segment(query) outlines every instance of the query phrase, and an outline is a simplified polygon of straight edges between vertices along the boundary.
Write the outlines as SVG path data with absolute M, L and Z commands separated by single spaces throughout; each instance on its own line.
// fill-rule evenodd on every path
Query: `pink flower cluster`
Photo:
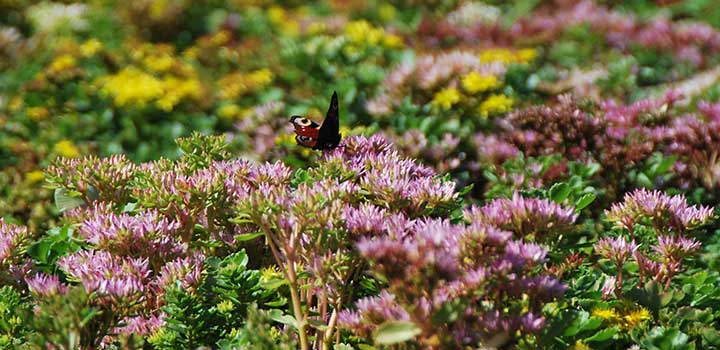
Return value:
M 702 206 L 690 206 L 683 195 L 669 196 L 660 191 L 651 191 L 644 189 L 639 189 L 625 195 L 623 202 L 613 204 L 610 210 L 606 212 L 607 219 L 623 229 L 633 232 L 635 223 L 648 223 L 659 232 L 663 233 L 672 231 L 679 234 L 683 234 L 696 228 L 708 222 L 714 215 L 714 208 Z
M 583 0 L 548 4 L 519 19 L 509 29 L 505 29 L 498 21 L 490 22 L 480 18 L 475 24 L 459 26 L 447 19 L 435 22 L 426 20 L 419 27 L 419 34 L 428 39 L 430 44 L 439 44 L 451 38 L 456 38 L 475 45 L 479 42 L 486 46 L 493 46 L 519 43 L 533 39 L 537 41 L 549 42 L 555 39 L 569 27 L 580 25 L 588 25 L 595 32 L 603 35 L 607 44 L 622 50 L 626 50 L 634 46 L 673 52 L 677 58 L 699 66 L 707 64 L 706 58 L 720 51 L 720 32 L 708 24 L 696 22 L 674 22 L 666 18 L 658 17 L 645 21 L 630 15 L 608 9 L 591 0 Z
M 512 240 L 512 233 L 475 219 L 468 225 L 455 225 L 440 219 L 395 220 L 390 229 L 378 225 L 375 235 L 362 237 L 356 246 L 361 254 L 372 262 L 372 270 L 387 281 L 389 287 L 378 296 L 357 301 L 355 311 L 342 311 L 338 323 L 361 337 L 369 337 L 378 325 L 386 321 L 410 321 L 420 329 L 420 334 L 414 341 L 422 346 L 432 344 L 453 348 L 484 344 L 499 334 L 511 334 L 517 331 L 528 333 L 540 330 L 545 322 L 539 311 L 542 304 L 562 294 L 566 287 L 552 276 L 532 274 L 533 270 L 544 262 L 547 250 L 535 244 Z M 441 315 L 455 307 L 460 316 L 456 319 L 443 319 Z

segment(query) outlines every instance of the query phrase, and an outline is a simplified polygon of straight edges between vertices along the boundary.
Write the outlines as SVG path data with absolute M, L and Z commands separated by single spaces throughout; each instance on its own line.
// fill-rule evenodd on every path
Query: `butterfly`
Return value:
M 299 145 L 317 150 L 330 150 L 337 147 L 341 139 L 341 135 L 339 132 L 339 113 L 337 92 L 333 92 L 329 108 L 327 112 L 325 120 L 320 124 L 302 116 L 292 116 L 290 121 L 294 126 L 296 135 L 295 140 Z

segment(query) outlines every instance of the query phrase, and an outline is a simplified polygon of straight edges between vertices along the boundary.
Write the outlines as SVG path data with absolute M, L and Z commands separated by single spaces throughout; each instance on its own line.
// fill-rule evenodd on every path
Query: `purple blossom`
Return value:
M 67 287 L 61 284 L 58 277 L 54 275 L 49 275 L 42 273 L 38 273 L 33 277 L 26 277 L 25 280 L 31 293 L 32 293 L 39 297 L 47 297 L 59 294 L 63 294 L 67 291 Z
M 683 195 L 669 196 L 659 191 L 649 191 L 645 189 L 638 189 L 631 193 L 626 194 L 623 202 L 613 204 L 610 210 L 606 212 L 608 220 L 623 228 L 632 232 L 635 224 L 648 219 L 653 227 L 661 231 L 670 230 L 681 233 L 698 227 L 706 223 L 713 218 L 713 208 L 700 206 L 690 206 Z
M 87 251 L 83 250 L 59 259 L 57 264 L 71 279 L 81 282 L 88 292 L 95 292 L 102 297 L 107 296 L 113 299 L 138 299 L 146 289 L 146 285 L 150 276 L 147 259 L 137 259 L 115 256 L 105 251 Z
M 95 156 L 89 156 L 82 158 L 62 158 L 57 160 L 55 164 L 48 167 L 47 171 L 49 181 L 60 187 L 70 190 L 79 191 L 86 204 L 91 204 L 94 200 L 109 201 L 122 201 L 127 199 L 129 194 L 128 188 L 136 173 L 137 167 L 123 155 L 114 155 L 106 158 L 99 158 Z M 90 194 L 94 191 L 96 195 Z
M 364 203 L 358 208 L 350 206 L 346 207 L 343 213 L 343 218 L 345 219 L 346 225 L 349 231 L 355 234 L 379 234 L 384 230 L 386 214 L 384 210 L 374 205 L 368 203 Z
M 548 4 L 548 6 L 538 6 L 534 11 L 518 19 L 508 30 L 497 21 L 487 21 L 483 16 L 476 16 L 474 23 L 455 24 L 450 15 L 443 20 L 425 19 L 419 26 L 419 35 L 436 45 L 451 39 L 459 40 L 477 46 L 479 42 L 492 47 L 501 44 L 518 44 L 530 38 L 547 42 L 554 40 L 568 29 L 580 25 L 586 25 L 595 33 L 603 37 L 607 44 L 624 51 L 636 46 L 652 49 L 658 49 L 674 53 L 678 59 L 689 59 L 689 62 L 697 66 L 706 65 L 707 61 L 696 55 L 687 56 L 681 54 L 690 50 L 702 53 L 706 56 L 720 51 L 720 32 L 705 23 L 687 22 L 675 23 L 663 17 L 658 17 L 647 20 L 642 20 L 633 15 L 610 9 L 590 0 Z
M 10 265 L 18 254 L 18 250 L 28 242 L 26 241 L 30 238 L 30 234 L 27 228 L 23 226 L 19 226 L 9 223 L 5 223 L 4 219 L 0 218 L 0 266 Z
M 112 213 L 100 214 L 87 218 L 79 227 L 78 232 L 90 243 L 101 249 L 110 251 L 122 255 L 142 257 L 150 257 L 154 260 L 162 260 L 179 256 L 187 251 L 187 244 L 180 241 L 178 231 L 180 227 L 179 223 L 168 219 L 153 211 L 148 211 L 135 215 L 123 214 L 119 215 Z
M 536 332 L 542 327 L 544 319 L 538 315 L 542 303 L 562 295 L 567 287 L 554 277 L 543 275 L 533 275 L 531 271 L 544 260 L 547 250 L 538 245 L 511 240 L 513 234 L 499 229 L 470 216 L 470 225 L 453 225 L 446 221 L 422 219 L 416 220 L 405 236 L 391 237 L 364 237 L 357 244 L 358 251 L 371 262 L 373 271 L 387 279 L 389 286 L 387 290 L 395 296 L 396 304 L 407 312 L 410 321 L 419 326 L 424 332 L 415 340 L 421 343 L 426 339 L 436 338 L 445 346 L 456 346 L 474 344 L 490 340 L 495 332 Z M 452 300 L 464 299 L 468 305 L 485 305 L 491 310 L 480 310 L 469 307 L 461 319 L 447 324 L 433 324 L 434 317 Z M 369 334 L 384 318 L 372 320 L 361 309 L 368 309 L 366 305 L 358 306 L 358 311 L 344 314 L 343 326 L 352 330 L 358 335 Z M 504 299 L 503 305 L 529 296 L 531 308 L 528 312 L 519 313 L 493 308 L 493 300 Z
M 121 320 L 122 327 L 115 327 L 114 333 L 129 334 L 144 336 L 150 335 L 166 324 L 164 314 L 158 314 L 160 315 L 141 316 L 127 317 Z
M 383 290 L 379 296 L 372 297 L 368 297 L 358 300 L 355 304 L 357 311 L 343 310 L 338 317 L 338 325 L 352 330 L 360 336 L 369 337 L 378 325 L 386 321 L 406 321 L 410 319 L 409 314 L 399 305 L 395 301 L 395 296 Z
M 611 238 L 609 237 L 604 237 L 594 244 L 594 248 L 596 253 L 612 261 L 617 266 L 622 266 L 636 252 L 639 247 L 640 246 L 633 241 L 635 240 L 629 242 L 622 237 Z
M 572 208 L 566 208 L 556 203 L 546 199 L 525 198 L 515 192 L 510 200 L 503 198 L 494 200 L 482 207 L 473 207 L 465 211 L 466 220 L 476 220 L 506 230 L 514 232 L 517 237 L 534 236 L 536 240 L 544 241 L 573 230 L 577 215 Z
M 530 243 L 526 243 L 518 241 L 508 241 L 505 247 L 505 253 L 507 259 L 515 261 L 514 265 L 524 266 L 527 265 L 531 267 L 543 262 L 547 253 L 547 250 L 539 245 Z
M 617 278 L 614 276 L 607 276 L 601 288 L 602 295 L 603 299 L 607 300 L 611 298 L 615 295 L 616 295 L 617 283 Z
M 163 293 L 165 287 L 169 286 L 179 281 L 181 288 L 186 290 L 195 287 L 200 283 L 203 265 L 205 259 L 204 255 L 198 253 L 189 257 L 179 258 L 164 265 L 161 270 L 155 281 L 153 281 L 153 286 L 159 294 Z
M 658 238 L 658 243 L 651 248 L 665 261 L 680 262 L 684 258 L 688 256 L 701 247 L 701 243 L 692 238 L 674 236 L 660 235 Z

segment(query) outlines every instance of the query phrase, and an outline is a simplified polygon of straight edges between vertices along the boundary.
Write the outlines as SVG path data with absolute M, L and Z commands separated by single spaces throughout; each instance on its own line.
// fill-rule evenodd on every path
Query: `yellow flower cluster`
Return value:
M 80 53 L 85 57 L 89 57 L 93 56 L 97 53 L 103 48 L 103 44 L 97 39 L 93 38 L 86 41 L 82 44 L 80 46 Z
M 274 79 L 273 73 L 268 69 L 261 69 L 246 74 L 238 72 L 229 74 L 218 81 L 218 94 L 220 98 L 228 100 L 233 100 L 246 93 L 259 90 L 269 85 Z
M 399 36 L 385 32 L 384 28 L 379 28 L 373 27 L 367 20 L 351 21 L 344 27 L 344 34 L 351 44 L 357 46 L 363 46 L 368 45 L 370 46 L 381 45 L 387 48 L 399 48 L 403 46 L 403 40 Z
M 521 49 L 516 51 L 503 48 L 496 48 L 482 51 L 479 55 L 479 59 L 481 63 L 501 62 L 505 64 L 518 63 L 528 63 L 537 57 L 537 51 L 534 49 Z
M 228 300 L 224 300 L 222 301 L 216 305 L 217 310 L 221 313 L 228 313 L 234 309 L 234 305 L 232 301 Z
M 80 156 L 80 152 L 76 145 L 72 141 L 68 140 L 61 140 L 54 145 L 54 151 L 59 155 L 68 158 L 75 158 Z
M 602 319 L 610 324 L 618 325 L 622 328 L 630 330 L 637 326 L 641 325 L 644 322 L 653 318 L 649 311 L 644 308 L 634 309 L 636 310 L 630 310 L 626 313 L 619 315 L 615 309 L 607 309 L 599 308 L 592 311 L 592 316 L 601 318 Z
M 116 74 L 100 79 L 102 93 L 112 96 L 114 103 L 119 106 L 133 106 L 142 107 L 153 102 L 159 108 L 165 111 L 170 111 L 184 99 L 200 99 L 202 92 L 202 84 L 195 78 L 181 78 L 170 75 L 159 78 L 145 72 L 135 67 L 126 67 Z
M 48 68 L 48 74 L 53 75 L 60 73 L 68 69 L 75 67 L 77 62 L 75 57 L 68 54 L 64 54 L 55 58 L 50 64 Z
M 468 93 L 473 94 L 479 93 L 498 88 L 501 85 L 496 76 L 492 75 L 483 75 L 475 71 L 473 71 L 462 78 L 461 82 L 463 87 Z
M 277 6 L 272 6 L 268 8 L 267 13 L 268 20 L 282 33 L 289 36 L 294 36 L 300 34 L 300 26 L 297 20 L 288 15 L 286 10 L 281 7 Z
M 237 119 L 241 114 L 241 109 L 238 105 L 234 104 L 224 104 L 217 109 L 217 115 L 224 119 L 231 120 L 233 119 Z
M 505 113 L 510 111 L 514 103 L 513 99 L 502 94 L 493 94 L 480 104 L 478 112 L 483 117 L 487 117 L 491 115 Z
M 176 60 L 171 56 L 167 54 L 161 54 L 159 55 L 149 55 L 143 58 L 143 63 L 145 67 L 154 72 L 158 73 L 162 73 L 166 72 L 172 68 Z
M 614 309 L 608 309 L 598 308 L 593 310 L 591 315 L 595 317 L 597 317 L 607 321 L 612 321 L 610 322 L 617 320 L 619 317 L 617 313 Z
M 38 107 L 28 107 L 26 110 L 26 115 L 31 119 L 35 121 L 40 121 L 45 119 L 49 116 L 49 112 L 47 108 L 40 106 Z
M 34 184 L 40 182 L 44 180 L 44 175 L 43 171 L 39 170 L 29 171 L 25 176 L 25 180 L 30 184 Z
M 456 103 L 460 102 L 461 96 L 460 92 L 455 88 L 449 87 L 451 88 L 446 88 L 440 91 L 435 94 L 431 103 L 435 107 L 443 110 L 447 110 L 451 108 Z
M 584 343 L 580 340 L 577 340 L 575 344 L 572 349 L 575 350 L 591 350 L 591 349 L 588 345 Z

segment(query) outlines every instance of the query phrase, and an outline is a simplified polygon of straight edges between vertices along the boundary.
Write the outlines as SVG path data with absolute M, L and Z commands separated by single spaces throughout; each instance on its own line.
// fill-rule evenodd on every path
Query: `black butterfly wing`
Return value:
M 313 149 L 319 150 L 336 148 L 340 142 L 341 138 L 339 131 L 339 111 L 337 94 L 335 91 L 332 96 L 329 108 L 325 118 L 319 130 L 318 142 Z

